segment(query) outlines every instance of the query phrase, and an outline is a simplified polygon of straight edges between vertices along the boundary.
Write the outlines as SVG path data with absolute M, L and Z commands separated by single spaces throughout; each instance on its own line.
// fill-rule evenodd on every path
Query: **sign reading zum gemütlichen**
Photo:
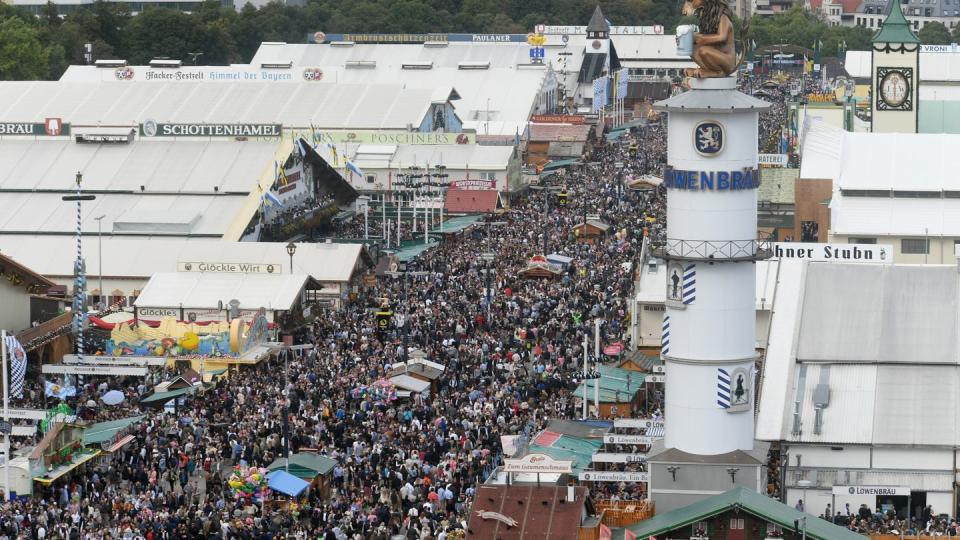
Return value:
M 140 124 L 140 135 L 144 137 L 282 137 L 282 125 L 278 124 L 201 124 L 179 123 L 158 123 L 152 120 L 147 120 Z

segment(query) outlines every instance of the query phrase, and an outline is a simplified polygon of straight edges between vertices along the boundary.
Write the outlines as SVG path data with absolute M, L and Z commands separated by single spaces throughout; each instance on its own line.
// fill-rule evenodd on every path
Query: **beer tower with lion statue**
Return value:
M 735 32 L 726 0 L 686 0 L 684 11 L 698 15 L 698 30 L 686 26 L 677 28 L 678 55 L 690 55 L 699 67 L 687 71 L 689 90 L 654 104 L 654 110 L 668 114 L 668 159 L 662 175 L 667 192 L 667 235 L 652 245 L 654 256 L 666 260 L 664 321 L 661 353 L 665 366 L 665 443 L 648 454 L 649 491 L 659 513 L 688 505 L 703 497 L 730 489 L 729 463 L 737 463 L 736 484 L 744 486 L 766 485 L 762 461 L 752 457 L 763 448 L 754 441 L 755 362 L 755 305 L 756 261 L 770 256 L 770 243 L 757 236 L 757 191 L 761 181 L 758 168 L 758 115 L 770 104 L 738 91 L 735 72 L 742 58 L 735 51 Z M 696 479 L 696 490 L 690 491 L 683 479 Z

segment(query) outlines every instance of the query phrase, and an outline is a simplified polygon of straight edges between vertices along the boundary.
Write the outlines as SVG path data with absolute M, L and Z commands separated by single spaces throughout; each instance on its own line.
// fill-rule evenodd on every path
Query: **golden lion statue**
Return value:
M 697 15 L 699 32 L 694 35 L 694 51 L 691 57 L 701 67 L 686 69 L 686 76 L 701 78 L 725 77 L 735 72 L 738 66 L 743 60 L 743 53 L 746 49 L 746 24 L 741 30 L 741 53 L 738 58 L 735 49 L 735 33 L 728 4 L 725 0 L 685 0 L 682 9 L 682 15 Z

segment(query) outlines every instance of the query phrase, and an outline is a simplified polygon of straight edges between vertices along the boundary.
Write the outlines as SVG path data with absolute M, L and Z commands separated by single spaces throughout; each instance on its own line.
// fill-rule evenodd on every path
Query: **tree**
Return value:
M 943 23 L 932 21 L 934 22 L 927 22 L 917 35 L 923 44 L 934 45 L 947 45 L 951 43 L 952 39 L 950 32 Z
M 37 80 L 49 77 L 49 61 L 50 47 L 41 43 L 38 30 L 20 18 L 14 17 L 0 18 L 0 80 Z

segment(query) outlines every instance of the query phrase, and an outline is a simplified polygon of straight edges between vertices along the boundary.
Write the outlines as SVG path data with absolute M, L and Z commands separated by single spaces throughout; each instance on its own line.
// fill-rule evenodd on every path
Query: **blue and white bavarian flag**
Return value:
M 27 354 L 18 340 L 12 336 L 6 336 L 6 348 L 10 362 L 10 395 L 15 398 L 23 398 L 24 379 L 27 365 Z

